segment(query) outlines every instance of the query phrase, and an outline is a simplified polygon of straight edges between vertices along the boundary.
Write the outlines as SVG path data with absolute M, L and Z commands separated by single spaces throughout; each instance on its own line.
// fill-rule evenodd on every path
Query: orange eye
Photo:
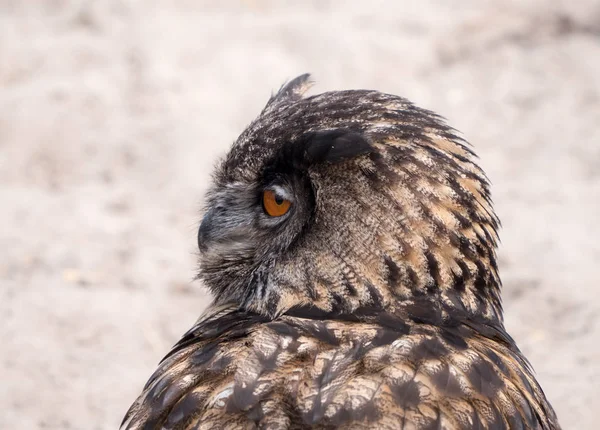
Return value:
M 285 215 L 289 210 L 291 206 L 291 201 L 285 199 L 278 195 L 272 190 L 264 190 L 262 198 L 263 206 L 266 213 L 270 216 L 275 217 L 279 217 Z

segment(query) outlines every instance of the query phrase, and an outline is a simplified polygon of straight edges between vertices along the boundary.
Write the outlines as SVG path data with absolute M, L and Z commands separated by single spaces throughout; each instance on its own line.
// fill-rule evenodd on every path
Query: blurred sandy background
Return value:
M 598 288 L 600 247 L 600 1 L 342 1 L 0 0 L 0 429 L 114 429 L 163 355 L 198 316 L 208 301 L 200 285 L 192 281 L 195 268 L 195 238 L 202 198 L 210 168 L 283 81 L 308 70 L 318 82 L 312 93 L 343 88 L 371 88 L 402 95 L 447 117 L 474 145 L 492 182 L 497 210 L 503 222 L 501 256 L 507 327 L 531 361 L 565 429 L 595 429 L 600 405 L 600 292 Z

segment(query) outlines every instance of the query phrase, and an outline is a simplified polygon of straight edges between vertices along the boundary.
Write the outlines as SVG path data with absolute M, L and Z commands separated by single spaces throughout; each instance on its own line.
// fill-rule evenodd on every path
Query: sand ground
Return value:
M 565 429 L 595 429 L 600 402 L 600 297 L 598 287 L 600 241 L 600 1 L 481 1 L 350 1 L 0 0 L 0 401 L 1 429 L 114 429 L 163 354 L 194 321 L 208 301 L 200 285 L 192 281 L 195 268 L 195 238 L 202 198 L 211 166 L 284 80 L 309 70 L 318 84 L 313 92 L 345 88 L 370 88 L 400 94 L 447 117 L 474 145 L 492 182 L 497 210 L 503 222 L 500 262 L 503 277 L 507 327 L 531 361 Z

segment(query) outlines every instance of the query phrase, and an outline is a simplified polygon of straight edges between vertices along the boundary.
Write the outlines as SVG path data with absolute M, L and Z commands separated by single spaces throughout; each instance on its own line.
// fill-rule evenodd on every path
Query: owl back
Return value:
M 309 308 L 295 309 L 273 321 L 259 315 L 232 309 L 217 310 L 200 321 L 181 340 L 163 361 L 125 417 L 122 429 L 148 429 L 153 428 L 186 429 L 264 428 L 269 429 L 349 428 L 412 429 L 557 429 L 556 418 L 527 362 L 503 329 L 480 322 L 445 316 L 427 311 L 419 313 L 418 305 L 409 314 L 358 312 L 351 317 L 320 314 Z

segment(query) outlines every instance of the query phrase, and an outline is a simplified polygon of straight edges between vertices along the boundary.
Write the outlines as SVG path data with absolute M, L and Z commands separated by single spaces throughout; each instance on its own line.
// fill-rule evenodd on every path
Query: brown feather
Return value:
M 493 210 L 487 178 L 475 161 L 473 150 L 440 117 L 401 98 L 372 91 L 342 91 L 301 98 L 310 83 L 306 74 L 288 83 L 272 97 L 260 116 L 245 130 L 216 171 L 199 235 L 200 277 L 216 297 L 214 303 L 165 358 L 125 417 L 122 429 L 310 429 L 560 429 L 557 419 L 530 367 L 503 326 L 500 278 L 496 261 L 499 222 Z M 267 217 L 260 205 L 260 194 L 268 189 L 291 201 L 291 211 L 280 218 Z

